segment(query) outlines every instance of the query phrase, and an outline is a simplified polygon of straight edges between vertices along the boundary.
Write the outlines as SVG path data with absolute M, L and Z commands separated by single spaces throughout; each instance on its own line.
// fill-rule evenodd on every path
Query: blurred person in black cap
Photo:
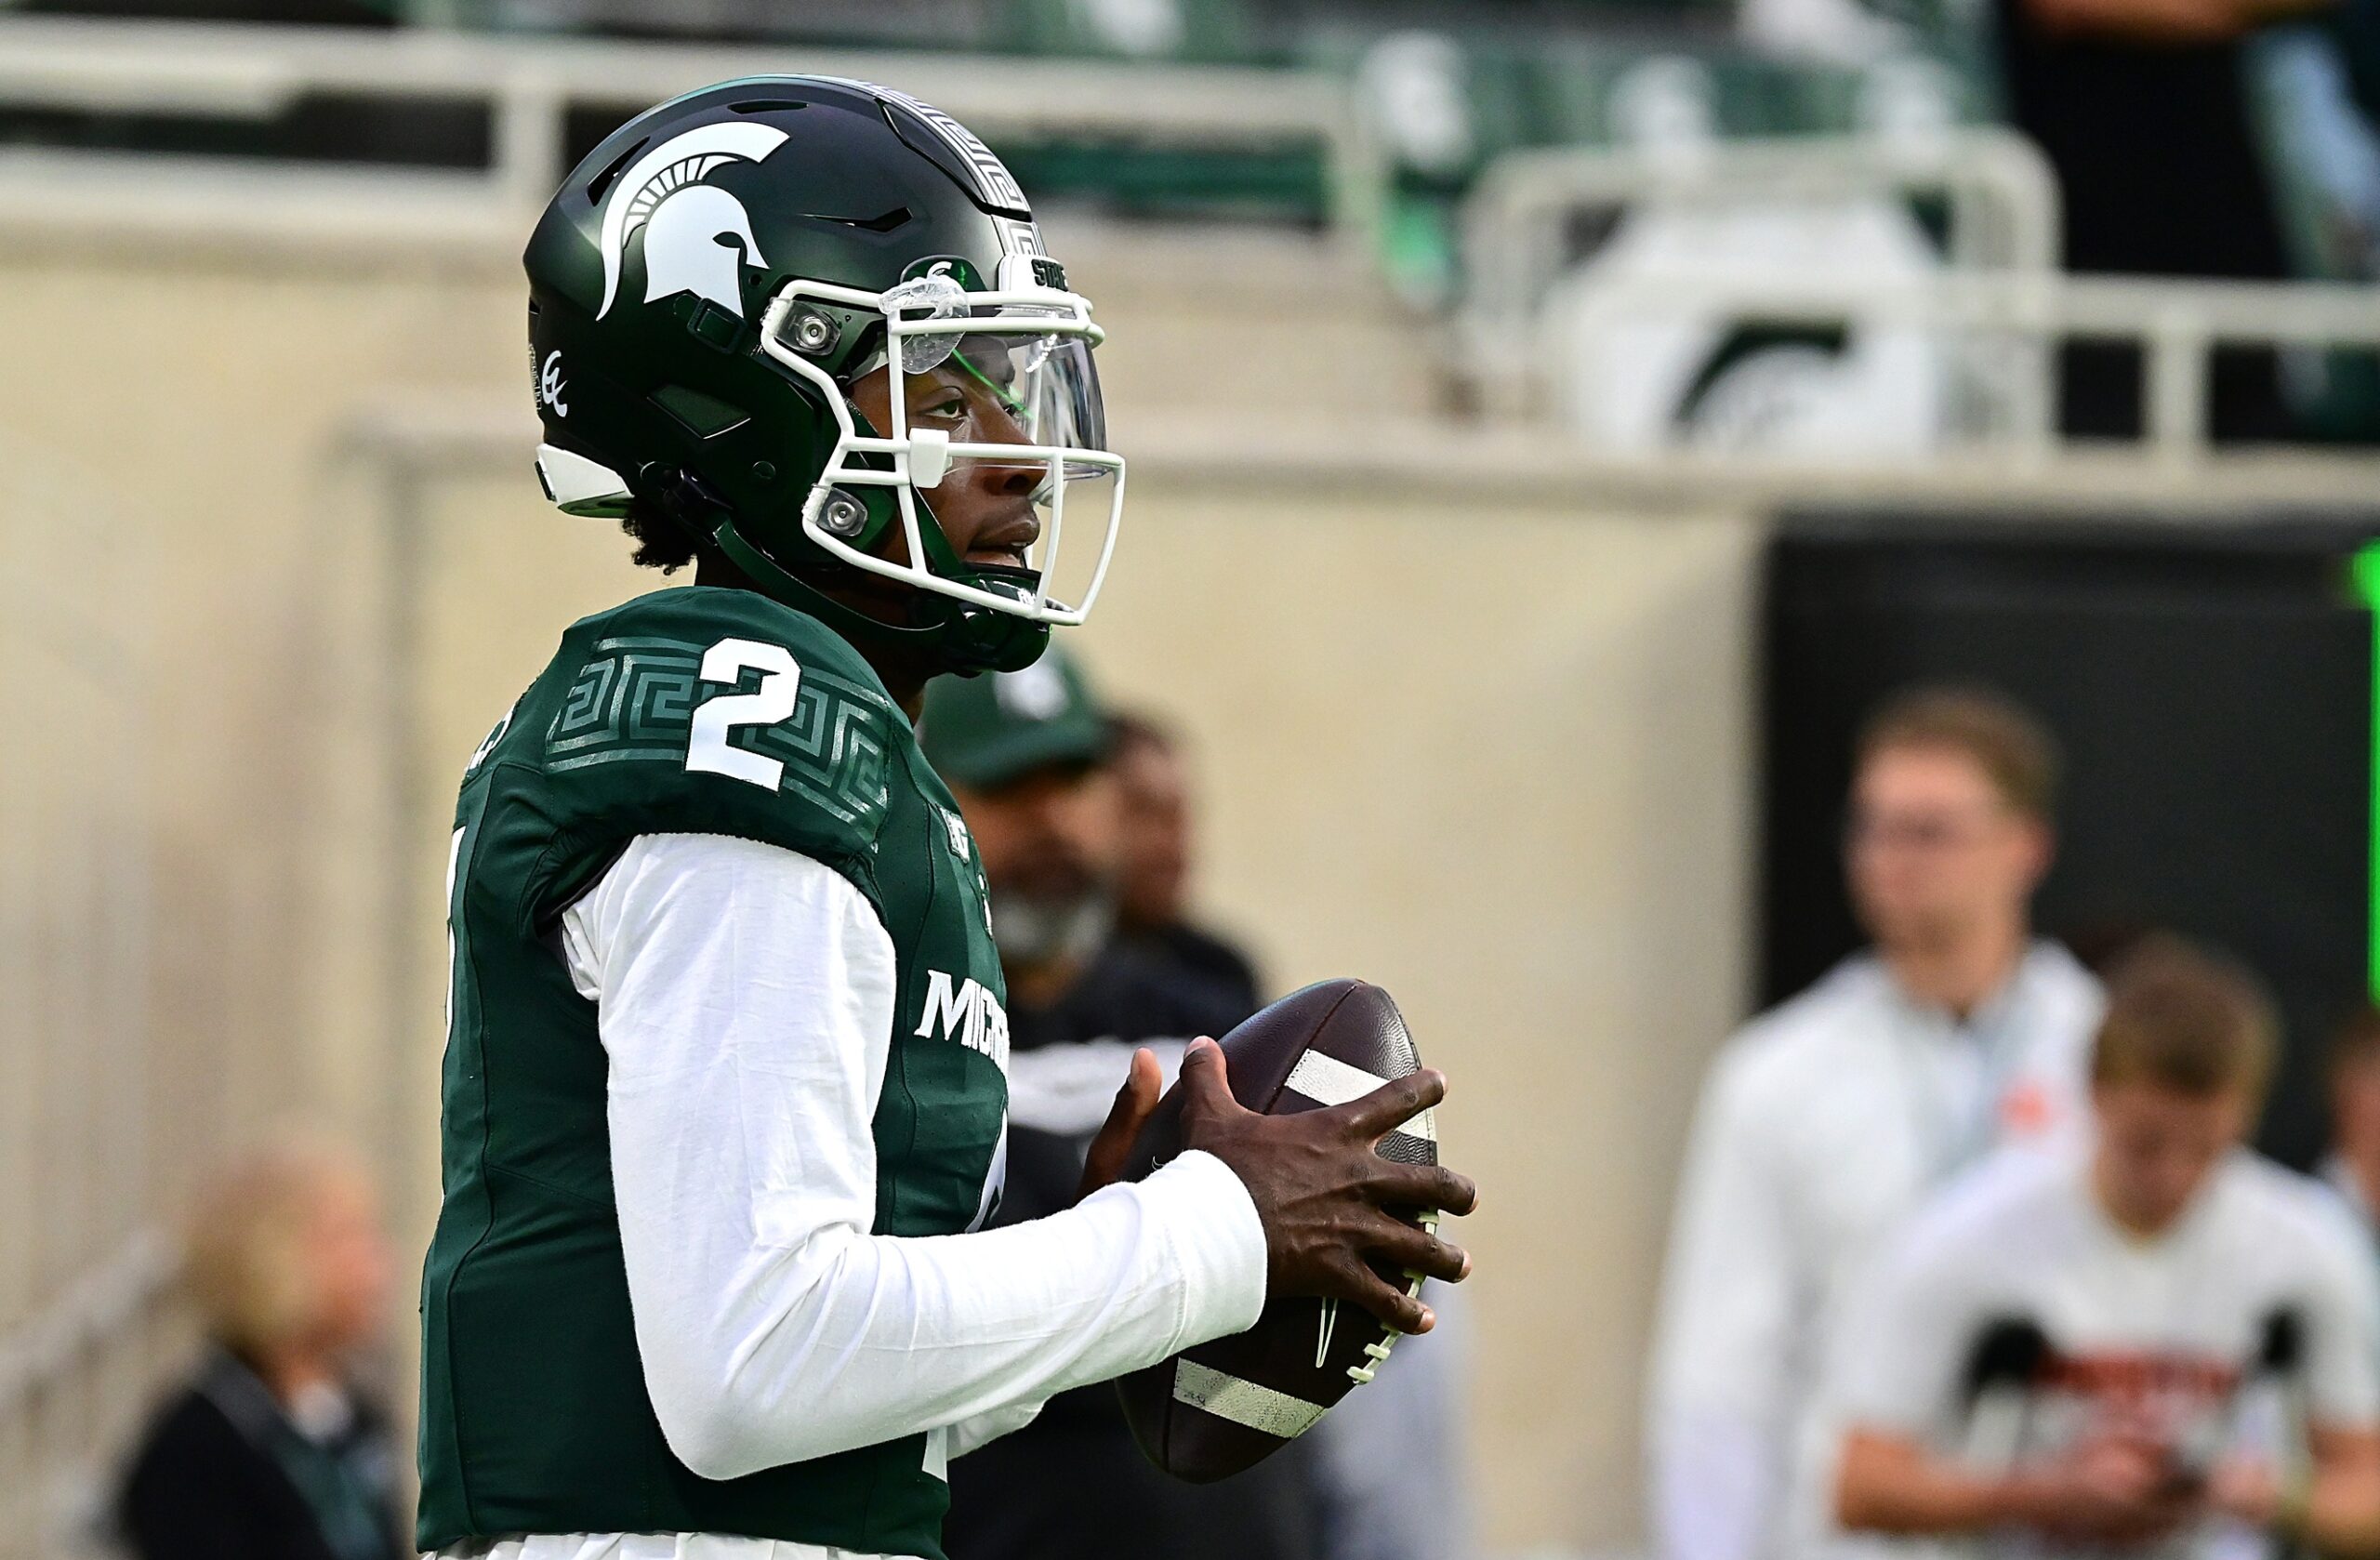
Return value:
M 1109 724 L 1076 663 L 1054 652 L 1023 671 L 939 681 L 929 688 L 919 728 L 925 752 L 952 790 L 981 852 L 991 890 L 991 919 L 1008 985 L 1012 1055 L 1064 1042 L 1130 1041 L 1223 1034 L 1257 1005 L 1249 985 L 1151 953 L 1117 933 L 1123 873 L 1123 790 L 1111 754 Z M 1097 1104 L 1103 1118 L 1130 1047 L 1123 1046 Z
M 1196 837 L 1190 781 L 1180 741 L 1167 724 L 1144 714 L 1120 711 L 1108 717 L 1109 761 L 1118 791 L 1120 831 L 1117 906 L 1118 936 L 1139 949 L 1226 986 L 1250 1011 L 1261 1004 L 1260 984 L 1250 960 L 1240 948 L 1191 920 L 1186 904 Z
M 397 1503 L 397 1452 L 386 1416 L 350 1373 L 354 1355 L 379 1337 L 393 1269 L 368 1177 L 344 1154 L 322 1144 L 292 1139 L 232 1164 L 205 1193 L 189 1232 L 185 1280 L 212 1345 L 192 1381 L 158 1410 L 136 1450 L 118 1500 L 117 1517 L 126 1547 L 142 1560 L 396 1560 L 406 1554 Z
M 992 1224 L 1024 1223 L 1073 1204 L 1086 1153 L 1138 1048 L 1155 1050 L 1170 1081 L 1191 1038 L 1223 1035 L 1255 1008 L 1252 990 L 1117 935 L 1123 856 L 1122 787 L 1112 760 L 1111 730 L 1078 668 L 1055 647 L 1024 671 L 937 681 L 928 688 L 919 734 L 927 757 L 953 791 L 981 854 L 1008 998 L 1011 1040 L 1007 1181 Z M 953 1560 L 1310 1560 L 1320 1553 L 1313 1454 L 1301 1443 L 1219 1487 L 1191 1487 L 1162 1474 L 1135 1448 L 1111 1388 L 1097 1384 L 1054 1397 L 1032 1424 L 950 1463 L 952 1500 L 944 1545 Z

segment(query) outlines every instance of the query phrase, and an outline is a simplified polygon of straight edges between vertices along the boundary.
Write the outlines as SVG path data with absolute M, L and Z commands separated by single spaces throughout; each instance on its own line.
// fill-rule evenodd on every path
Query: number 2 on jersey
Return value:
M 735 727 L 774 725 L 788 718 L 796 708 L 800 672 L 789 651 L 779 645 L 733 637 L 713 643 L 702 659 L 699 674 L 704 681 L 739 685 L 745 671 L 757 669 L 763 674 L 756 692 L 716 694 L 694 711 L 685 769 L 720 773 L 772 790 L 779 788 L 785 766 L 780 760 L 728 745 L 730 733 Z

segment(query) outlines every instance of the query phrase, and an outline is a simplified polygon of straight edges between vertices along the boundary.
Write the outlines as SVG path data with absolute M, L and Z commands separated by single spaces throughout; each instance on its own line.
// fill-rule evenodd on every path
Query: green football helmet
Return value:
M 996 156 L 950 117 L 893 90 L 831 77 L 764 77 L 724 83 L 663 103 L 614 132 L 575 169 L 547 207 L 527 247 L 533 377 L 545 435 L 536 464 L 548 496 L 569 513 L 619 518 L 640 502 L 679 518 L 774 596 L 863 643 L 908 644 L 950 671 L 1016 670 L 1041 654 L 1051 626 L 1082 622 L 1103 582 L 1120 524 L 1125 461 L 1108 449 L 1092 350 L 1104 335 L 1043 245 L 1022 191 Z M 927 496 L 986 468 L 1028 471 L 1041 534 L 1020 565 L 970 563 L 951 547 Z M 1069 485 L 1103 487 L 1104 528 L 1089 564 L 1066 576 L 1071 601 L 1053 595 Z M 901 621 L 886 622 L 827 593 L 855 571 L 910 586 Z M 854 389 L 881 371 L 879 428 L 853 402 Z

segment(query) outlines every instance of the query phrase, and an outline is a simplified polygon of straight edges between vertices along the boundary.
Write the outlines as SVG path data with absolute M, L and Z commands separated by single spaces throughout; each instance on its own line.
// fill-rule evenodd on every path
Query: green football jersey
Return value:
M 695 587 L 660 590 L 572 626 L 553 660 L 470 760 L 451 837 L 449 1030 L 443 1077 L 443 1207 L 424 1270 L 419 1544 L 426 1551 L 474 1537 L 544 1532 L 709 1532 L 778 1539 L 878 1553 L 937 1557 L 947 1486 L 927 1466 L 923 1434 L 722 1482 L 698 1478 L 668 1451 L 643 1382 L 614 1203 L 603 1052 L 595 1005 L 575 991 L 559 948 L 559 919 L 639 834 L 696 832 L 737 836 L 802 853 L 844 875 L 879 913 L 894 950 L 898 985 L 884 1085 L 871 1123 L 878 1162 L 875 1233 L 919 1236 L 965 1231 L 985 1212 L 1006 1112 L 1004 988 L 991 936 L 980 861 L 950 795 L 920 757 L 909 722 L 854 649 L 813 619 L 749 591 Z

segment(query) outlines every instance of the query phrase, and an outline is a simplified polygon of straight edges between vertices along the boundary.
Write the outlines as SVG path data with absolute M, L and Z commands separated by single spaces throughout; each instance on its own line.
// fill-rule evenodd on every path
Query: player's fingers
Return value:
M 1421 1301 L 1384 1281 L 1365 1263 L 1349 1257 L 1333 1267 L 1331 1291 L 1337 1298 L 1363 1308 L 1385 1325 L 1410 1335 L 1424 1332 L 1435 1325 L 1435 1312 Z
M 1444 1074 L 1427 1067 L 1401 1078 L 1390 1080 L 1367 1094 L 1333 1109 L 1332 1115 L 1338 1124 L 1352 1135 L 1367 1142 L 1375 1142 L 1444 1099 L 1448 1089 Z
M 1181 1065 L 1179 1086 L 1183 1091 L 1185 1113 L 1207 1115 L 1228 1114 L 1237 1106 L 1230 1092 L 1225 1061 L 1220 1045 L 1210 1038 L 1201 1036 L 1190 1042 Z
M 1132 1144 L 1157 1107 L 1161 1093 L 1161 1071 L 1154 1052 L 1144 1048 L 1136 1051 L 1106 1119 L 1090 1144 L 1078 1197 L 1085 1196 L 1122 1178 Z
M 1469 1214 L 1477 1209 L 1477 1188 L 1470 1178 L 1444 1167 L 1403 1164 L 1383 1160 L 1370 1172 L 1367 1184 L 1376 1202 L 1395 1208 L 1435 1209 L 1458 1216 Z
M 1450 1283 L 1462 1281 L 1471 1272 L 1471 1261 L 1462 1248 L 1440 1238 L 1428 1230 L 1391 1219 L 1373 1236 L 1368 1247 L 1368 1252 L 1398 1269 L 1418 1272 L 1428 1277 Z

